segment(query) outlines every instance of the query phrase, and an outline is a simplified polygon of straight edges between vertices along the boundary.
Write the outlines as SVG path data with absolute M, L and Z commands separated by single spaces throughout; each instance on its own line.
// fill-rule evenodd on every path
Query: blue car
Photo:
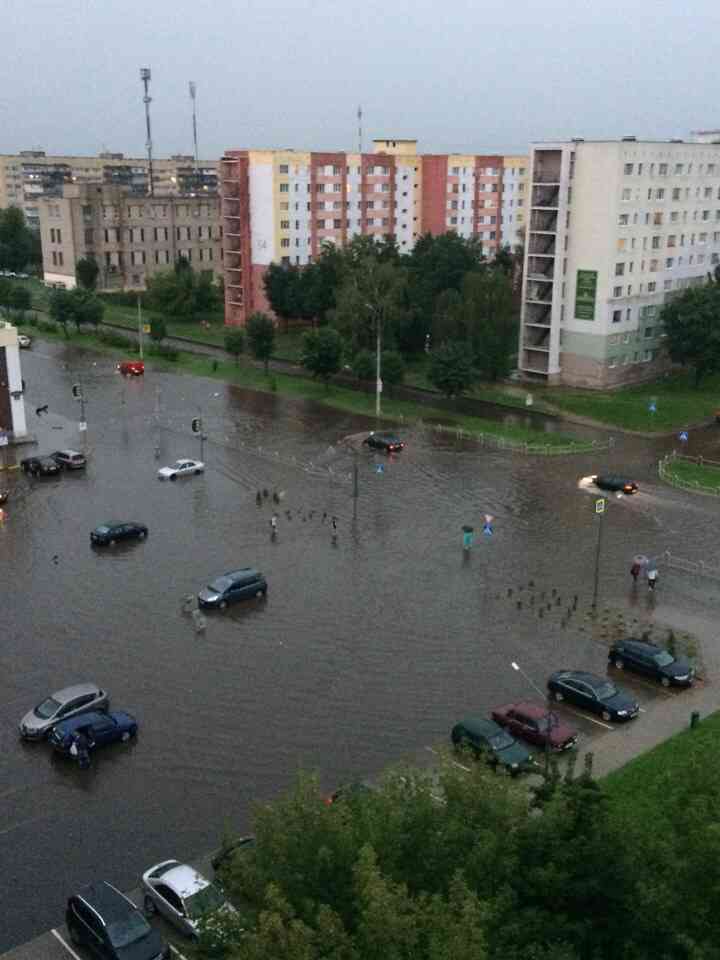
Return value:
M 55 750 L 68 756 L 76 734 L 82 733 L 86 737 L 88 749 L 119 741 L 125 742 L 136 736 L 138 727 L 136 719 L 129 714 L 119 711 L 114 711 L 106 713 L 91 712 L 78 715 L 56 725 L 51 732 L 49 740 Z

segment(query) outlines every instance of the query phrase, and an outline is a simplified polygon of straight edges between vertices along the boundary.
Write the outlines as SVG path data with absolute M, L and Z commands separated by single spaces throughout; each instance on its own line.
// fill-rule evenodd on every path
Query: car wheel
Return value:
M 612 720 L 612 716 L 609 711 L 605 710 L 603 710 L 601 714 L 602 718 L 605 722 L 608 722 Z
M 262 590 L 258 590 L 256 593 L 256 598 L 260 598 L 264 596 L 264 591 Z
M 121 738 L 122 742 L 126 742 L 130 740 L 131 735 L 129 731 L 126 731 L 122 733 Z
M 671 680 L 667 677 L 662 677 L 661 680 L 661 685 L 666 688 L 670 687 Z
M 613 662 L 616 669 L 620 670 L 624 669 L 624 661 L 620 658 L 616 658 Z
M 202 470 L 198 469 L 194 471 L 195 475 L 198 475 L 202 473 Z
M 154 902 L 150 896 L 146 894 L 144 897 L 144 910 L 146 914 L 151 916 L 157 914 L 157 908 Z
M 82 942 L 77 930 L 74 924 L 69 924 L 68 927 L 70 938 L 73 944 L 77 946 L 81 946 Z
M 171 474 L 169 478 L 171 481 L 175 481 L 177 479 L 177 475 L 175 474 Z
M 553 691 L 552 695 L 554 700 L 557 702 L 562 702 L 564 698 L 564 695 L 559 691 Z
M 142 540 L 143 539 L 144 539 L 146 535 L 145 531 L 139 531 L 138 534 L 138 539 Z
M 227 601 L 223 600 L 219 602 L 218 606 L 220 610 L 225 610 L 227 607 Z

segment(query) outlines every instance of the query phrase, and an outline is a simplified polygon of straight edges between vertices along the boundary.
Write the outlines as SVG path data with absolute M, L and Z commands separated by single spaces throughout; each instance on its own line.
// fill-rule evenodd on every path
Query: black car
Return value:
M 72 941 L 76 946 L 89 948 L 91 953 L 106 960 L 168 960 L 170 953 L 169 948 L 158 932 L 151 927 L 140 910 L 126 897 L 105 880 L 87 886 L 69 898 L 66 911 L 66 924 Z
M 513 776 L 529 768 L 533 761 L 532 756 L 526 747 L 517 742 L 511 735 L 493 720 L 475 717 L 469 717 L 454 726 L 451 732 L 452 743 L 458 749 L 469 748 L 479 757 L 484 758 L 492 767 L 502 766 Z
M 71 470 L 84 469 L 87 463 L 86 457 L 82 453 L 72 450 L 67 449 L 57 451 L 50 455 L 53 460 L 61 467 Z
M 20 466 L 24 472 L 34 477 L 43 476 L 57 476 L 60 472 L 60 467 L 52 457 L 44 456 L 32 456 L 24 459 L 20 461 Z
M 394 434 L 383 432 L 373 432 L 362 442 L 372 448 L 379 449 L 389 453 L 400 451 L 404 448 L 404 442 Z
M 266 595 L 268 587 L 264 575 L 253 568 L 247 567 L 226 573 L 216 578 L 197 594 L 200 608 L 219 609 L 224 610 L 229 604 L 237 601 Z
M 97 545 L 113 545 L 121 540 L 134 539 L 143 540 L 148 534 L 148 527 L 142 524 L 135 522 L 125 521 L 127 522 L 106 523 L 95 528 L 90 534 L 91 543 Z
M 618 669 L 627 669 L 659 680 L 663 686 L 691 686 L 695 679 L 695 669 L 687 658 L 674 656 L 668 651 L 652 643 L 632 638 L 616 642 L 609 651 L 609 660 Z
M 625 476 L 614 474 L 607 474 L 603 475 L 599 475 L 593 478 L 596 486 L 601 489 L 612 492 L 621 492 L 627 494 L 635 494 L 638 490 L 638 484 L 634 481 Z
M 639 712 L 639 706 L 637 702 L 618 688 L 606 677 L 602 677 L 583 671 L 561 670 L 552 674 L 548 681 L 548 689 L 552 697 L 557 701 L 567 701 L 599 715 L 606 721 L 628 720 L 637 716 Z

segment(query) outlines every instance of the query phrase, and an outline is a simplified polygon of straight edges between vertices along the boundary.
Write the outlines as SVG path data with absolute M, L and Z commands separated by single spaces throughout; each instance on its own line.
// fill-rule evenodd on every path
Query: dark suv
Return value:
M 687 658 L 673 656 L 669 651 L 649 642 L 633 639 L 617 641 L 609 651 L 609 660 L 618 669 L 627 669 L 660 681 L 663 686 L 692 686 L 695 678 L 695 669 Z
M 20 465 L 23 471 L 28 474 L 35 477 L 40 476 L 57 476 L 60 472 L 60 467 L 52 457 L 44 456 L 32 456 L 24 459 L 20 461 Z
M 151 927 L 139 909 L 126 897 L 105 880 L 87 886 L 69 898 L 66 911 L 66 924 L 72 941 L 76 946 L 85 947 L 104 960 L 125 960 L 128 956 L 134 960 L 167 960 L 170 956 L 169 948 L 158 932 Z
M 253 568 L 247 567 L 226 573 L 218 577 L 198 593 L 198 601 L 201 608 L 219 609 L 223 610 L 231 603 L 248 598 L 265 596 L 268 588 L 264 575 Z

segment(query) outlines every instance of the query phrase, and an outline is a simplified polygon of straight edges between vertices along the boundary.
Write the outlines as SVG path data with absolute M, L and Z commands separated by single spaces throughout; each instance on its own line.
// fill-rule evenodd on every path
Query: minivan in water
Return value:
M 198 593 L 198 600 L 200 608 L 219 609 L 224 610 L 230 603 L 254 597 L 266 596 L 268 586 L 263 574 L 251 567 L 247 567 L 225 573 L 212 581 Z

